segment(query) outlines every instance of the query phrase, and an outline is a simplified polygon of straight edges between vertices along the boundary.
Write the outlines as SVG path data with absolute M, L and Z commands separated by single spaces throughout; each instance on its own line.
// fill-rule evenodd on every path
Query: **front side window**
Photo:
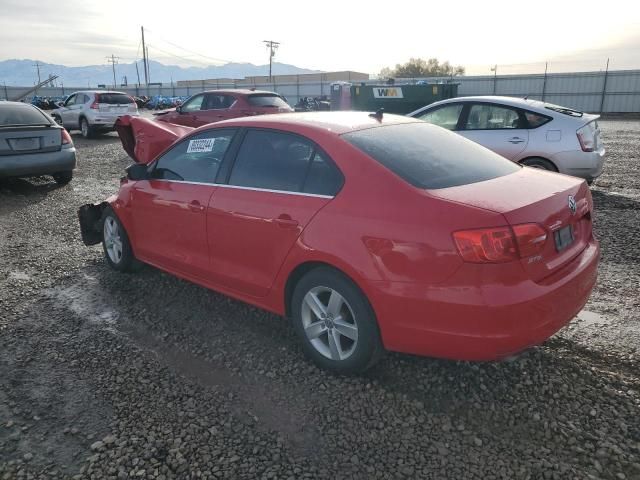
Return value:
M 460 114 L 463 108 L 463 103 L 458 104 L 447 105 L 415 116 L 420 119 L 447 129 L 450 130 L 455 130 L 457 126 Z
M 520 124 L 520 118 L 517 110 L 506 107 L 488 104 L 472 104 L 469 110 L 465 130 L 479 130 L 512 129 L 522 128 Z
M 182 105 L 181 110 L 183 112 L 188 112 L 201 111 L 202 107 L 205 96 L 201 94 L 192 98 Z
M 444 188 L 475 183 L 507 175 L 518 171 L 521 167 L 499 155 L 471 141 L 456 134 L 423 122 L 417 122 L 384 126 L 357 131 L 341 135 L 344 139 L 412 185 L 419 188 L 432 189 Z
M 206 105 L 202 106 L 202 110 L 210 110 L 227 109 L 231 107 L 235 101 L 235 98 L 230 95 L 211 94 L 207 94 L 206 99 Z
M 70 106 L 75 105 L 77 96 L 78 95 L 74 94 L 67 99 L 64 105 L 67 107 Z
M 316 151 L 315 145 L 310 141 L 300 136 L 281 132 L 262 130 L 251 130 L 247 134 L 239 150 L 229 181 L 233 185 L 273 190 L 324 194 L 332 189 L 327 187 L 335 174 L 328 170 L 335 167 L 329 164 L 328 160 Z
M 151 178 L 156 179 L 205 183 L 214 183 L 219 169 L 234 134 L 234 130 L 209 130 L 190 137 L 182 141 L 158 159 L 151 172 Z

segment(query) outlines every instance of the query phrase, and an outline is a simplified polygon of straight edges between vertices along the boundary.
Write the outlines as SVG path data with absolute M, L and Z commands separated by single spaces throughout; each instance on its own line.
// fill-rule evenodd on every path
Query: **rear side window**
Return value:
M 0 126 L 17 125 L 48 125 L 52 123 L 42 112 L 28 104 L 0 104 Z
M 263 130 L 251 130 L 247 134 L 240 148 L 228 183 L 234 185 L 280 191 L 299 192 L 332 196 L 341 188 L 343 180 L 342 174 L 327 156 L 316 148 L 315 144 L 303 137 L 282 132 Z
M 126 94 L 116 93 L 102 93 L 97 95 L 97 99 L 98 103 L 103 103 L 107 104 L 120 105 L 134 103 L 134 100 Z
M 214 183 L 219 169 L 225 154 L 230 144 L 234 134 L 234 130 L 209 130 L 190 137 L 179 143 L 157 160 L 151 173 L 151 178 L 168 180 L 207 183 Z
M 520 124 L 520 117 L 518 111 L 514 109 L 497 105 L 485 104 L 471 104 L 466 124 L 464 128 L 467 130 L 485 130 L 508 129 L 513 129 L 522 128 Z
M 426 123 L 421 122 L 379 127 L 344 134 L 342 137 L 415 187 L 427 189 L 438 189 L 479 182 L 507 175 L 518 171 L 521 167 L 499 155 L 473 142 L 453 133 Z
M 534 129 L 547 123 L 551 120 L 551 118 L 543 115 L 528 111 L 525 111 L 524 114 L 528 124 L 529 128 Z
M 287 107 L 288 105 L 281 97 L 275 94 L 253 94 L 248 96 L 248 101 L 250 105 L 260 107 Z

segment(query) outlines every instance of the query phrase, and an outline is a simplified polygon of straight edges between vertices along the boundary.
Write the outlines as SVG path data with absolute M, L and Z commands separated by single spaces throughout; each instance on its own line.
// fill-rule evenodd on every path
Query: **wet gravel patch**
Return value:
M 74 136 L 79 152 L 79 170 L 70 185 L 60 188 L 45 178 L 0 183 L 0 478 L 186 479 L 191 478 L 321 478 L 582 479 L 589 478 L 640 479 L 640 292 L 639 237 L 640 167 L 640 122 L 606 121 L 601 124 L 608 152 L 607 168 L 592 190 L 596 206 L 595 230 L 604 249 L 597 288 L 581 316 L 548 342 L 508 362 L 488 363 L 455 362 L 391 354 L 365 376 L 339 377 L 321 371 L 305 360 L 289 325 L 283 319 L 147 267 L 134 276 L 115 273 L 106 267 L 99 247 L 86 248 L 80 243 L 75 211 L 80 204 L 100 200 L 115 191 L 127 160 L 114 134 L 88 141 Z

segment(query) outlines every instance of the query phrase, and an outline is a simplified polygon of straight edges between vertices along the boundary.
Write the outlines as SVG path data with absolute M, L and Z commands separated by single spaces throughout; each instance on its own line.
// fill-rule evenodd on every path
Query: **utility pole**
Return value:
M 493 95 L 496 95 L 496 91 L 497 75 L 497 63 L 495 66 L 490 69 L 494 72 Z
M 42 64 L 38 61 L 37 60 L 35 64 L 32 65 L 35 66 L 37 68 L 38 84 L 41 83 L 40 71 L 40 67 Z
M 279 47 L 280 43 L 272 40 L 266 40 L 262 42 L 268 47 L 269 51 L 269 82 L 273 81 L 272 80 L 272 64 L 273 58 L 275 54 L 275 50 Z
M 143 59 L 144 65 L 145 85 L 148 87 L 149 80 L 148 77 L 147 52 L 147 50 L 145 46 L 144 29 L 143 25 L 142 27 L 141 25 L 142 41 Z
M 113 81 L 114 89 L 117 89 L 117 83 L 115 70 L 115 66 L 118 62 L 117 61 L 120 57 L 116 57 L 112 54 L 110 57 L 106 57 L 108 62 L 112 64 L 113 76 Z
M 147 81 L 147 87 L 149 82 L 150 84 L 151 79 L 150 74 L 150 64 L 148 47 L 146 47 L 146 65 L 147 71 L 146 75 Z
M 135 63 L 137 78 L 137 85 L 139 88 L 140 84 L 140 77 L 139 73 L 137 60 L 133 63 Z
M 4 82 L 4 88 L 5 96 L 5 100 L 9 100 L 8 92 L 6 84 L 6 82 Z

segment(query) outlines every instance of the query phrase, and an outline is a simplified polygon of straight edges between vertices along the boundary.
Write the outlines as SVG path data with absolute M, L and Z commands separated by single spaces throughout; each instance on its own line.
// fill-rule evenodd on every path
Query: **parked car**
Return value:
M 88 245 L 102 242 L 107 264 L 123 272 L 143 262 L 254 305 L 291 318 L 306 353 L 321 366 L 341 372 L 360 372 L 375 363 L 384 349 L 453 359 L 484 360 L 503 358 L 543 341 L 571 320 L 584 305 L 595 283 L 600 246 L 592 234 L 592 197 L 584 180 L 517 165 L 481 146 L 441 128 L 408 117 L 358 112 L 312 112 L 233 119 L 186 132 L 183 127 L 166 128 L 146 119 L 120 119 L 118 127 L 125 148 L 137 164 L 130 166 L 118 193 L 100 204 L 80 206 L 79 217 L 84 242 Z M 163 152 L 152 154 L 148 145 L 164 140 Z
M 71 94 L 60 107 L 51 112 L 53 119 L 68 130 L 79 130 L 84 138 L 90 138 L 99 132 L 113 131 L 115 122 L 118 116 L 127 115 L 138 116 L 138 108 L 134 99 L 125 93 L 114 91 L 79 91 Z
M 50 117 L 38 108 L 32 105 L 18 102 L 0 101 L 0 177 L 22 177 L 46 175 L 52 175 L 58 184 L 65 184 L 71 181 L 76 164 L 76 151 L 69 133 L 61 127 Z
M 517 98 L 492 96 L 454 98 L 437 102 L 409 114 L 410 117 L 418 118 L 451 130 L 490 149 L 511 160 L 528 166 L 562 173 L 586 179 L 590 183 L 602 173 L 605 155 L 605 149 L 600 138 L 600 132 L 597 121 L 599 116 L 581 112 L 568 108 L 533 100 Z
M 155 114 L 158 121 L 194 127 L 198 127 L 223 120 L 240 117 L 267 114 L 293 112 L 293 110 L 280 95 L 273 92 L 253 90 L 214 90 L 195 94 L 182 104 L 173 109 Z

